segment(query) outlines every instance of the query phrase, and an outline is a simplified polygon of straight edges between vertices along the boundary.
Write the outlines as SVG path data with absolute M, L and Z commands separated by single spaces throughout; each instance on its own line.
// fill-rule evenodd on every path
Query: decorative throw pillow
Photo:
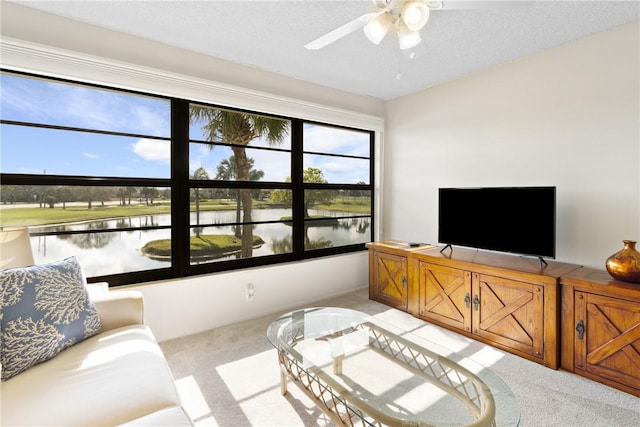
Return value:
M 49 360 L 68 347 L 98 333 L 102 326 L 95 306 L 88 296 L 85 277 L 81 267 L 74 256 L 61 261 L 28 267 L 0 270 L 0 327 L 0 362 L 2 367 L 1 380 L 5 381 L 33 366 Z

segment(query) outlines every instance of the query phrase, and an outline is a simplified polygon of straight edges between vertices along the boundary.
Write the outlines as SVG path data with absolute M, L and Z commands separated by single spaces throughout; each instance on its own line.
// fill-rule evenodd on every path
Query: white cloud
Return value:
M 170 161 L 170 141 L 156 140 L 143 138 L 139 140 L 132 145 L 133 152 L 145 160 L 155 161 L 159 161 L 167 163 Z
M 213 178 L 216 174 L 215 166 L 207 164 L 209 159 L 213 156 L 213 151 L 207 145 L 201 144 L 190 144 L 190 148 L 189 171 L 190 175 L 193 175 L 197 169 L 201 167 L 205 168 L 210 177 Z
M 365 156 L 369 156 L 369 134 L 362 132 L 353 131 L 325 126 L 313 125 L 306 125 L 304 130 L 305 148 L 306 151 L 312 151 L 350 155 Z
M 333 157 L 323 156 L 307 155 L 304 159 L 304 169 L 314 167 L 322 170 L 324 176 L 329 183 L 345 183 L 354 184 L 361 181 L 364 182 L 369 182 L 369 165 L 367 160 L 351 159 L 346 158 L 342 159 Z
M 169 101 L 155 98 L 135 95 L 117 91 L 96 89 L 78 85 L 1 75 L 3 116 L 13 119 L 87 128 L 163 136 L 170 136 L 170 116 Z
M 255 161 L 255 169 L 261 170 L 265 173 L 262 181 L 285 181 L 287 177 L 291 177 L 291 162 L 289 153 L 285 153 L 272 151 L 253 150 L 249 154 Z
M 158 100 L 158 105 L 153 105 L 157 110 L 153 110 L 148 106 L 138 106 L 134 105 L 131 107 L 132 117 L 139 128 L 145 133 L 158 136 L 168 136 L 170 132 L 169 122 L 167 118 L 169 111 L 168 103 L 166 109 L 159 108 L 163 105 Z
M 85 152 L 82 153 L 83 156 L 88 158 L 95 159 L 99 157 L 99 156 L 96 155 L 91 153 Z
M 44 171 L 33 168 L 25 168 L 21 167 L 17 170 L 19 170 L 19 173 L 32 174 L 39 174 L 44 173 L 42 172 Z M 46 171 L 45 172 L 46 174 Z

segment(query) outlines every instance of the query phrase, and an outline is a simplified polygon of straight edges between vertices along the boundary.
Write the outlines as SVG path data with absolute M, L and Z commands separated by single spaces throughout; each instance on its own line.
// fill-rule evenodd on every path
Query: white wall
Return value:
M 384 153 L 383 214 L 383 237 L 437 243 L 437 191 L 438 187 L 481 186 L 551 185 L 557 187 L 557 260 L 603 269 L 606 258 L 621 248 L 623 239 L 640 240 L 640 114 L 639 25 L 634 23 L 540 53 L 401 98 L 388 102 Z
M 195 333 L 228 324 L 272 314 L 276 315 L 329 297 L 368 287 L 368 255 L 365 251 L 351 254 L 259 268 L 207 275 L 183 279 L 132 286 L 124 288 L 142 291 L 145 301 L 145 316 L 157 339 L 161 341 Z M 246 296 L 248 283 L 254 286 L 254 296 L 249 301 Z

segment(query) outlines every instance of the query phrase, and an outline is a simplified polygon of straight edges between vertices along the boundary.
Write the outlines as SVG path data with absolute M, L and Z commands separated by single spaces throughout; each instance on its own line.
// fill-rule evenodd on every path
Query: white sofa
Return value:
M 102 329 L 100 333 L 66 349 L 50 360 L 35 366 L 0 384 L 0 426 L 110 426 L 121 425 L 144 426 L 191 426 L 192 422 L 182 408 L 172 374 L 160 348 L 149 327 L 144 324 L 143 299 L 138 291 L 90 291 L 90 295 L 95 304 L 102 322 Z

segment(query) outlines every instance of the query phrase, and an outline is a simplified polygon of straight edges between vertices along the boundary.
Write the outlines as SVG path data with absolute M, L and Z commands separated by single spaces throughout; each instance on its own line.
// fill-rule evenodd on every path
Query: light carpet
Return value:
M 295 386 L 290 383 L 288 395 L 281 395 L 276 351 L 266 339 L 266 330 L 271 321 L 283 313 L 275 314 L 226 326 L 201 333 L 160 343 L 177 383 L 186 411 L 197 426 L 241 427 L 246 426 L 329 426 L 335 425 Z M 406 313 L 368 299 L 368 289 L 364 288 L 355 292 L 306 305 L 345 307 L 365 312 L 453 350 L 490 368 L 509 386 L 519 402 L 521 414 L 520 426 L 570 426 L 635 427 L 640 426 L 640 399 L 631 395 L 562 370 L 553 370 L 412 317 Z

